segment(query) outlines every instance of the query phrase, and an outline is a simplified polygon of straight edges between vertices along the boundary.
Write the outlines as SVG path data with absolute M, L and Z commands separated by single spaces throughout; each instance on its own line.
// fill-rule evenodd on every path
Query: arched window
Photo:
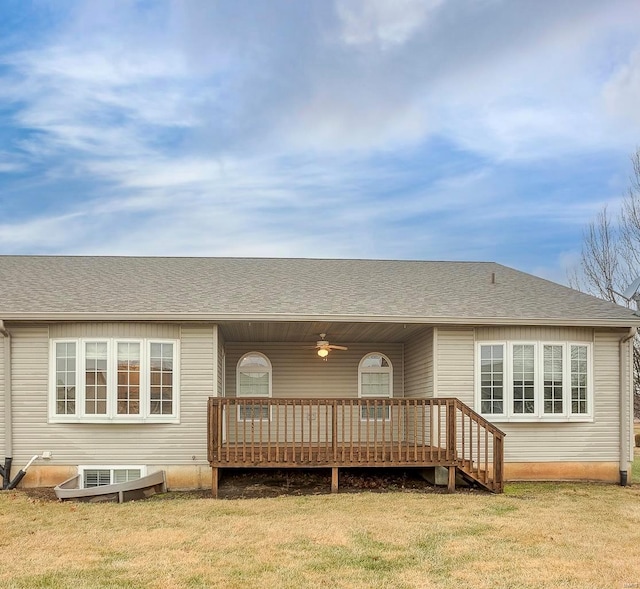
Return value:
M 240 359 L 237 366 L 236 393 L 238 398 L 247 397 L 257 397 L 270 398 L 272 393 L 272 369 L 270 361 L 265 355 L 258 352 L 249 352 Z M 270 415 L 269 406 L 265 404 L 239 404 L 238 409 L 238 420 L 268 420 Z
M 249 352 L 239 360 L 237 368 L 237 397 L 271 397 L 271 381 L 272 369 L 270 361 L 265 355 L 258 352 Z
M 359 397 L 366 399 L 381 398 L 389 398 L 393 396 L 393 374 L 391 362 L 386 356 L 380 353 L 370 353 L 363 357 L 359 364 L 358 373 Z M 390 414 L 389 407 L 377 406 L 377 409 L 372 406 L 363 406 L 361 410 L 361 419 L 389 419 Z

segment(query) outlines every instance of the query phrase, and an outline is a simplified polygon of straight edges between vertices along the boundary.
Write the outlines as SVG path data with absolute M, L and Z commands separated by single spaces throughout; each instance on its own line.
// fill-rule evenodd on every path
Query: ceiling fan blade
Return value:
M 331 349 L 340 350 L 347 350 L 349 349 L 345 346 L 329 344 L 331 345 L 327 346 Z

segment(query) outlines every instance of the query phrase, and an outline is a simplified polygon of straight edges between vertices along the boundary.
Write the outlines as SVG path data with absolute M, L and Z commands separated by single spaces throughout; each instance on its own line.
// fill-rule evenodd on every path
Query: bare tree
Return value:
M 631 157 L 632 165 L 632 173 L 628 190 L 623 199 L 619 211 L 612 217 L 606 205 L 587 227 L 584 233 L 579 266 L 569 273 L 568 280 L 572 287 L 624 306 L 631 307 L 631 303 L 620 295 L 629 283 L 640 275 L 640 147 Z M 634 411 L 635 417 L 640 417 L 640 335 L 634 339 Z

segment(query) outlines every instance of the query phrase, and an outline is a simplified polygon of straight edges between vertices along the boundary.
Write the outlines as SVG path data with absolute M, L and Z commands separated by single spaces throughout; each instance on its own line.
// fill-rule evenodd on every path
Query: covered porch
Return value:
M 503 482 L 503 433 L 453 395 L 439 397 L 434 388 L 434 329 L 429 324 L 328 322 L 222 322 L 218 335 L 220 396 L 208 401 L 208 459 L 213 471 L 213 494 L 217 494 L 219 471 L 225 468 L 332 468 L 332 490 L 338 490 L 340 467 L 443 467 L 449 470 L 448 487 L 454 489 L 457 474 L 488 490 L 501 493 Z M 328 352 L 328 356 L 320 357 L 314 347 L 321 334 L 327 334 L 326 339 L 347 348 Z

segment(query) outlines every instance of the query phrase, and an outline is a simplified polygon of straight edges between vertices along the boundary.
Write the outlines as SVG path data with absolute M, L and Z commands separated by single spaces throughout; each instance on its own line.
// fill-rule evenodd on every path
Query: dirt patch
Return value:
M 219 497 L 228 499 L 266 497 L 274 497 L 282 495 L 320 495 L 330 493 L 330 471 L 325 469 L 255 470 L 222 471 L 222 477 L 219 488 Z M 340 492 L 345 493 L 366 490 L 378 492 L 400 491 L 427 492 L 436 492 L 435 488 L 430 485 L 415 472 L 390 470 L 356 469 L 340 469 Z
M 222 471 L 219 489 L 219 499 L 232 499 L 274 497 L 285 495 L 322 495 L 330 493 L 330 471 L 326 469 L 277 469 L 226 469 Z M 367 469 L 340 469 L 340 493 L 355 493 L 365 491 L 380 493 L 393 492 L 422 493 L 446 493 L 446 488 L 433 486 L 422 478 L 418 470 L 386 469 Z M 165 494 L 155 496 L 153 500 L 198 499 L 211 497 L 211 490 L 171 491 Z M 19 490 L 33 500 L 44 501 L 58 501 L 52 488 L 25 488 Z M 471 489 L 459 488 L 458 492 L 475 492 Z

